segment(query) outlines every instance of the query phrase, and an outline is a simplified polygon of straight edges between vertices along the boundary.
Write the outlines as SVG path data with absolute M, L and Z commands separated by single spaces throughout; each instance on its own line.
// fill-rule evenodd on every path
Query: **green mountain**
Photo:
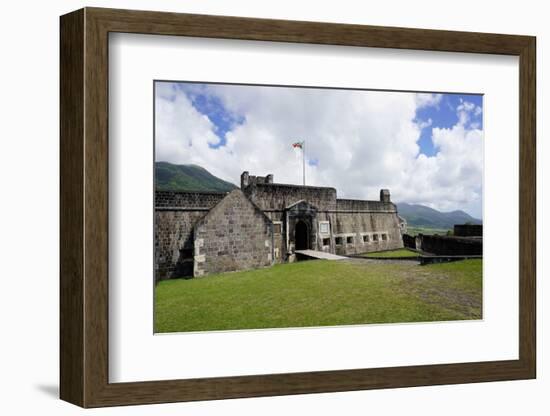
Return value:
M 166 162 L 155 162 L 155 181 L 157 190 L 186 191 L 209 191 L 228 192 L 238 187 L 233 184 L 220 179 L 213 175 L 205 169 L 196 165 L 177 165 Z
M 481 220 L 475 218 L 463 211 L 459 210 L 448 212 L 442 212 L 423 205 L 416 204 L 398 203 L 397 208 L 399 215 L 407 220 L 407 226 L 428 228 L 447 229 L 452 229 L 455 224 L 462 224 L 466 223 L 481 224 Z
M 156 189 L 161 190 L 184 191 L 207 191 L 228 192 L 238 187 L 233 184 L 220 179 L 213 175 L 205 169 L 196 165 L 177 165 L 166 162 L 155 162 L 155 171 Z M 408 226 L 412 227 L 436 229 L 452 229 L 455 224 L 462 224 L 466 223 L 481 224 L 481 220 L 475 218 L 464 212 L 459 210 L 450 212 L 441 212 L 423 205 L 416 204 L 398 203 L 397 207 L 399 215 L 407 220 Z

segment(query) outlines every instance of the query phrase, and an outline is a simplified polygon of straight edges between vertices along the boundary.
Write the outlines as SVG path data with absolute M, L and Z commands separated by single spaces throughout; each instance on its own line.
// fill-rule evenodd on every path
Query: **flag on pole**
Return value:
M 298 142 L 293 143 L 292 146 L 294 148 L 298 148 L 302 150 L 303 168 L 303 183 L 304 187 L 306 185 L 305 168 L 305 139 L 304 141 Z

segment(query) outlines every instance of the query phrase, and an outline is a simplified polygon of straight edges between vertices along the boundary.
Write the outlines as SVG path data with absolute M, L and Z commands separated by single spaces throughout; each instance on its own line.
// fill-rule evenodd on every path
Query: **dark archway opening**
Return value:
M 295 250 L 305 250 L 309 249 L 309 244 L 308 227 L 304 221 L 297 221 L 295 228 Z

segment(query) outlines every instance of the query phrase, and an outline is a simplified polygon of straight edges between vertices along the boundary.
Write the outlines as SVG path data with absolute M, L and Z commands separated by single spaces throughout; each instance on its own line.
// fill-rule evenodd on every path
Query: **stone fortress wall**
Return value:
M 272 221 L 243 194 L 241 190 L 237 190 L 231 192 L 221 201 L 217 204 L 196 224 L 194 234 L 194 276 L 197 277 L 209 274 L 226 272 L 238 270 L 254 269 L 272 265 Z
M 481 238 L 483 235 L 483 224 L 455 224 L 454 226 L 453 235 L 459 237 L 476 237 Z
M 405 246 L 429 256 L 483 256 L 483 226 L 480 224 L 455 224 L 453 235 L 429 235 L 419 234 L 415 236 L 403 235 L 403 241 Z
M 228 194 L 225 192 L 185 192 L 163 191 L 156 191 L 155 196 L 155 208 L 160 210 L 164 209 L 168 210 L 173 209 L 173 210 L 196 209 L 200 210 L 204 209 L 208 210 L 224 198 Z
M 228 194 L 216 192 L 187 192 L 155 191 L 155 198 L 155 276 L 156 280 L 193 275 L 194 261 L 194 251 L 193 230 L 198 221 L 208 213 L 210 209 L 223 199 Z
M 276 235 L 274 258 L 276 262 L 285 262 L 293 248 L 290 240 L 293 233 L 292 222 L 285 221 L 285 210 L 298 201 L 306 201 L 316 209 L 316 221 L 315 228 L 312 232 L 312 249 L 343 255 L 351 255 L 369 252 L 402 248 L 403 244 L 396 206 L 390 200 L 389 190 L 382 190 L 380 200 L 368 200 L 338 199 L 336 189 L 331 187 L 320 187 L 282 184 L 273 183 L 273 174 L 265 177 L 251 176 L 245 171 L 241 176 L 241 188 L 245 194 L 275 222 L 280 222 L 283 228 L 281 233 Z M 319 222 L 328 222 L 329 232 L 323 234 L 319 228 Z M 285 226 L 291 229 L 286 231 Z
M 212 273 L 262 267 L 295 260 L 294 250 L 308 249 L 346 255 L 401 248 L 403 244 L 399 219 L 396 207 L 391 201 L 389 191 L 381 189 L 380 200 L 369 201 L 363 200 L 339 199 L 335 188 L 279 184 L 273 182 L 273 175 L 253 176 L 244 171 L 241 177 L 241 189 L 230 193 L 157 191 L 155 198 L 155 276 L 157 280 L 176 277 L 202 276 Z

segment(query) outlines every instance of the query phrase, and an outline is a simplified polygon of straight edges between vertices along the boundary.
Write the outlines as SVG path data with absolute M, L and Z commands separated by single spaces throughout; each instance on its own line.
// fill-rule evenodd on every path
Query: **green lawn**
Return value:
M 347 261 L 314 260 L 276 266 L 258 270 L 223 274 L 188 280 L 178 279 L 158 282 L 155 292 L 155 332 L 167 332 L 296 327 L 377 323 L 414 322 L 477 319 L 481 319 L 482 287 L 482 260 L 471 260 L 426 266 L 393 264 L 373 264 L 363 260 Z
M 362 255 L 363 257 L 392 258 L 398 258 L 409 257 L 414 258 L 419 256 L 419 254 L 411 250 L 405 249 L 397 249 L 395 250 L 389 250 L 385 251 L 375 252 L 366 253 Z

